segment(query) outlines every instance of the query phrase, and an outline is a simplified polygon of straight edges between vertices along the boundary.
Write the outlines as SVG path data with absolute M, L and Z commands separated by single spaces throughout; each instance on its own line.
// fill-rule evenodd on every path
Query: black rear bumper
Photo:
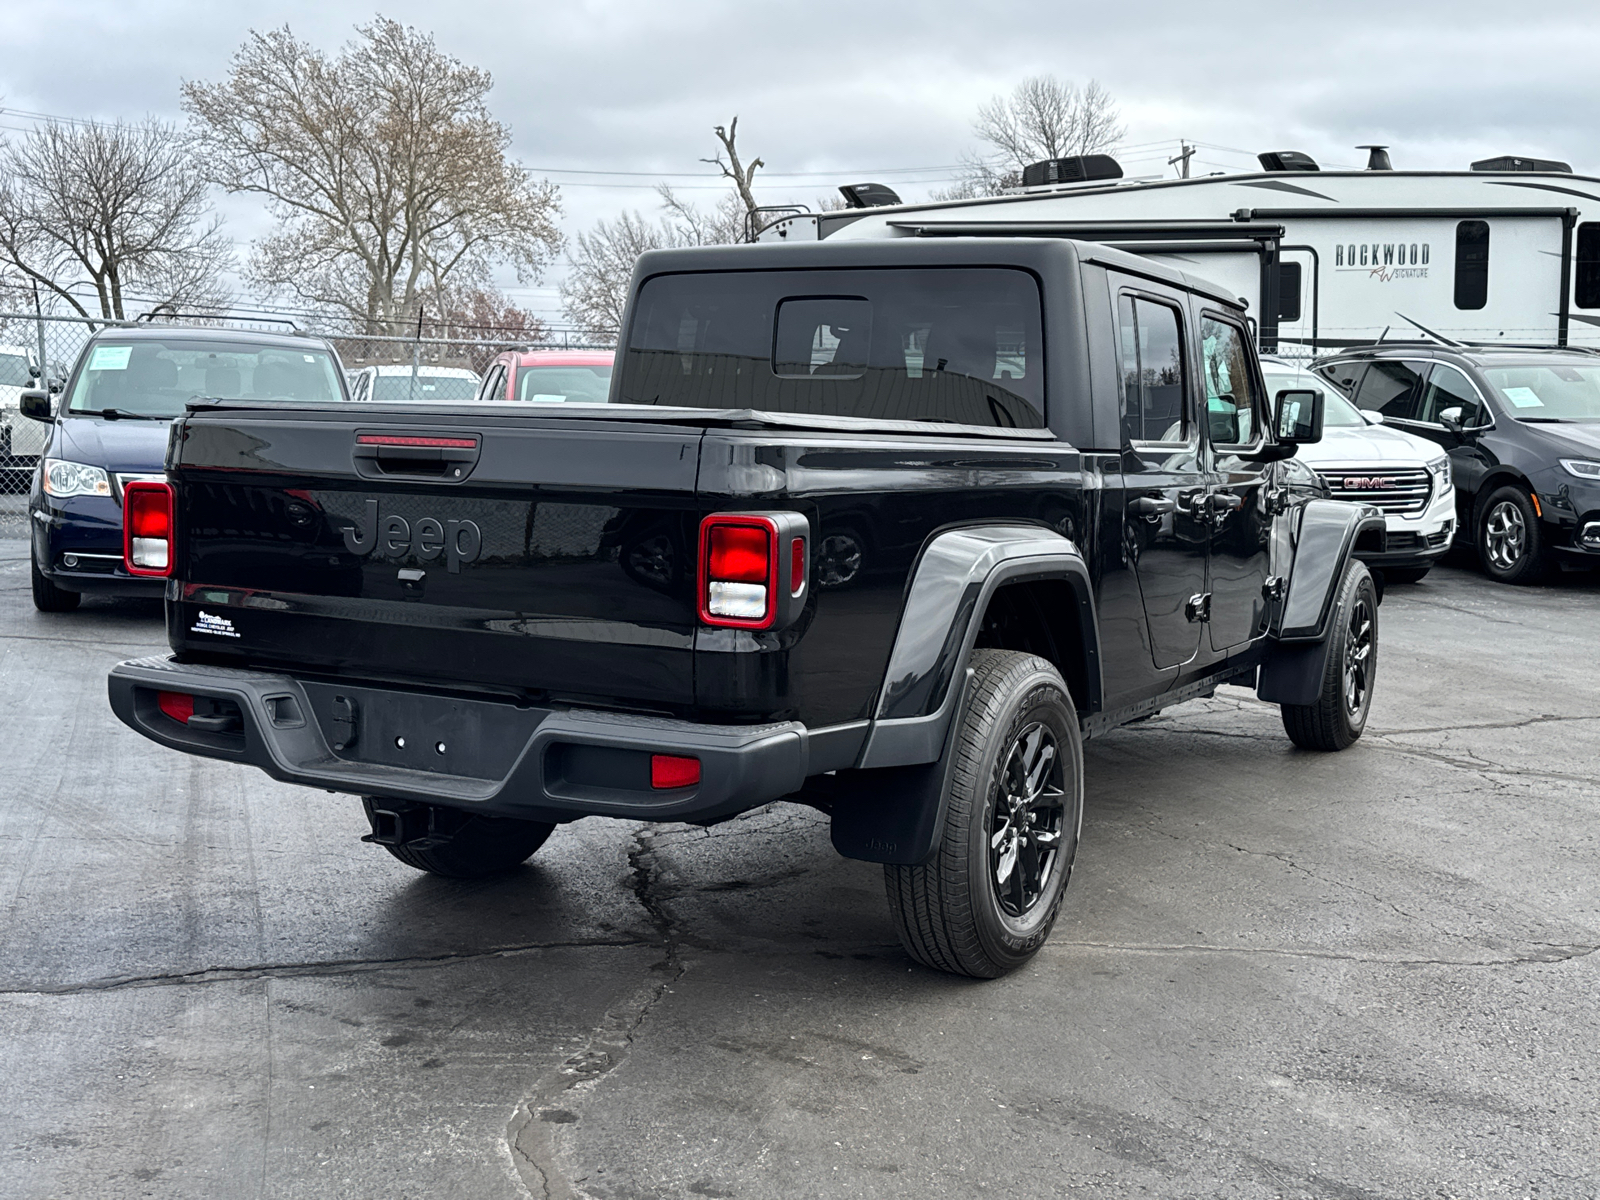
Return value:
M 125 724 L 160 744 L 195 754 L 254 765 L 278 780 L 335 791 L 444 805 L 502 816 L 557 822 L 594 814 L 642 820 L 714 821 L 798 791 L 808 772 L 810 737 L 802 724 L 718 725 L 577 708 L 548 708 L 367 685 L 346 685 L 249 670 L 178 663 L 164 656 L 121 662 L 108 676 L 110 706 Z M 655 753 L 699 758 L 702 778 L 695 786 L 662 790 L 651 787 L 650 759 Z M 208 715 L 184 723 L 163 711 L 157 698 L 162 691 L 186 694 L 207 700 Z

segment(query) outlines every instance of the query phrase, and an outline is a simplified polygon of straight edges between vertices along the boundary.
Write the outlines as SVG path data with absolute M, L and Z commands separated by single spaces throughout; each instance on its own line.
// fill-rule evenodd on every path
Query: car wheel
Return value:
M 1384 568 L 1382 572 L 1387 583 L 1405 585 L 1414 584 L 1419 582 L 1428 575 L 1432 567 L 1420 568 Z
M 1044 659 L 1016 652 L 982 649 L 972 653 L 973 673 L 952 743 L 949 790 L 939 847 L 927 864 L 884 867 L 890 909 L 904 947 L 914 959 L 934 969 L 977 978 L 995 978 L 1026 963 L 1044 943 L 1056 919 L 1073 866 L 1082 822 L 1082 747 L 1076 711 L 1060 674 Z
M 1500 488 L 1490 495 L 1482 507 L 1478 531 L 1478 547 L 1481 564 L 1488 575 L 1497 581 L 1520 585 L 1537 583 L 1544 578 L 1547 568 L 1541 523 L 1531 495 L 1519 486 L 1509 485 Z
M 30 552 L 32 596 L 36 609 L 42 612 L 59 613 L 73 611 L 80 605 L 81 593 L 58 587 L 40 571 L 36 561 Z
M 543 845 L 555 828 L 554 824 L 508 818 L 483 816 L 441 806 L 399 803 L 363 796 L 363 805 L 374 830 L 369 840 L 377 840 L 398 860 L 419 870 L 449 878 L 479 878 L 507 872 L 528 859 Z M 405 829 L 404 841 L 379 840 L 400 835 L 400 827 Z
M 1307 750 L 1336 751 L 1345 749 L 1361 737 L 1370 709 L 1378 661 L 1378 595 L 1369 568 L 1353 558 L 1347 564 L 1332 619 L 1330 641 L 1317 700 L 1311 705 L 1281 705 L 1281 716 L 1286 733 L 1297 746 Z

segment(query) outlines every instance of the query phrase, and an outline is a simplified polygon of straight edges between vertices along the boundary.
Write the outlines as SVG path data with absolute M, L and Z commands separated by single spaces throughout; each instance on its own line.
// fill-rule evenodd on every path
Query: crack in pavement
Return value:
M 1201 943 L 1130 943 L 1050 938 L 1040 952 L 1070 947 L 1143 954 L 1225 954 L 1323 960 L 1385 966 L 1426 966 L 1493 967 L 1542 964 L 1557 964 L 1584 959 L 1600 950 L 1600 945 L 1539 943 L 1532 944 L 1548 946 L 1548 950 L 1491 958 L 1413 958 L 1281 947 L 1231 946 Z
M 113 977 L 66 985 L 27 987 L 0 987 L 0 996 L 66 996 L 153 987 L 190 986 L 260 979 L 326 976 L 387 970 L 425 969 L 496 958 L 514 957 L 555 949 L 624 948 L 652 945 L 650 941 L 635 939 L 582 939 L 576 940 L 524 943 L 482 951 L 452 952 L 438 955 L 369 959 L 338 959 L 313 962 L 255 964 L 236 967 L 214 967 L 144 976 Z
M 568 1057 L 536 1093 L 516 1107 L 506 1129 L 506 1144 L 514 1167 L 528 1194 L 547 1200 L 575 1200 L 588 1193 L 578 1190 L 557 1165 L 553 1126 L 576 1122 L 574 1113 L 554 1106 L 557 1098 L 576 1088 L 591 1090 L 626 1060 L 641 1026 L 688 968 L 680 957 L 684 941 L 665 903 L 676 893 L 662 888 L 657 877 L 656 834 L 642 824 L 635 832 L 629 855 L 630 887 L 657 934 L 658 944 L 663 956 L 648 969 L 659 978 L 642 982 L 624 1002 L 609 1009 L 582 1049 Z

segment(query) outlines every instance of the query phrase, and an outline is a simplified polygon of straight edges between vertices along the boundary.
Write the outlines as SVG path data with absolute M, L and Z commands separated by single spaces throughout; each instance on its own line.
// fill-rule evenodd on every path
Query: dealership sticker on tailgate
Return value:
M 199 614 L 196 623 L 191 627 L 190 632 L 233 638 L 241 637 L 236 631 L 230 619 L 209 614 L 202 610 Z

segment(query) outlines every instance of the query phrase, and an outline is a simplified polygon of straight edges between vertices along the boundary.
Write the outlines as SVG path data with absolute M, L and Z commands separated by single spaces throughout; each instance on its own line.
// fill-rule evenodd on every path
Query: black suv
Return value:
M 1349 349 L 1313 365 L 1314 371 L 1353 398 L 1358 407 L 1390 424 L 1441 444 L 1451 456 L 1459 517 L 1459 537 L 1476 545 L 1484 570 L 1497 581 L 1522 584 L 1538 582 L 1554 565 L 1600 565 L 1600 357 L 1580 350 L 1453 346 L 1429 343 L 1392 343 Z

